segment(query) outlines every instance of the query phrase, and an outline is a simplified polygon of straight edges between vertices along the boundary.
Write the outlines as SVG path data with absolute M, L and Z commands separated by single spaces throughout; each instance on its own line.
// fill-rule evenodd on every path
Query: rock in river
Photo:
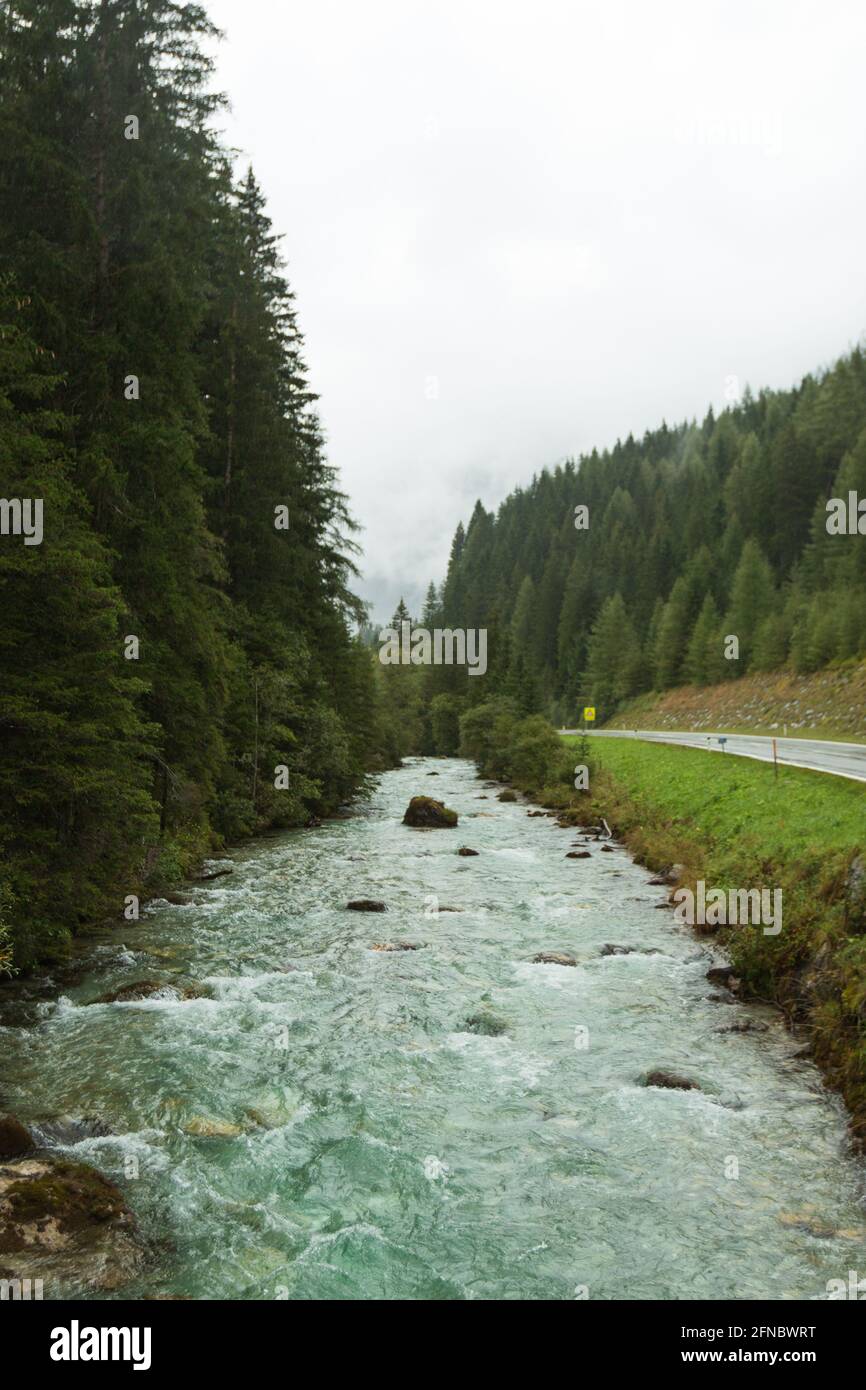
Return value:
M 662 1070 L 656 1070 L 647 1075 L 644 1082 L 644 1086 L 670 1089 L 687 1090 L 700 1089 L 698 1083 L 678 1074 Z
M 442 802 L 426 796 L 415 796 L 411 800 L 403 818 L 403 824 L 415 828 L 454 828 L 458 822 L 458 814 L 445 806 Z
M 144 1256 L 133 1217 L 119 1189 L 99 1172 L 80 1163 L 43 1157 L 0 1165 L 0 1263 L 5 1277 L 29 1278 L 35 1269 L 49 1279 L 52 1273 L 105 1290 L 117 1289 L 131 1278 Z
M 187 1000 L 203 997 L 205 992 L 199 987 L 194 985 L 183 986 L 165 981 L 146 980 L 134 982 L 103 994 L 90 1002 L 94 1004 L 129 1003 L 160 995 L 172 996 Z
M 710 983 L 722 985 L 732 990 L 736 990 L 740 986 L 740 981 L 735 972 L 733 966 L 715 966 L 707 970 L 706 974 L 706 978 Z
M 466 846 L 461 846 L 457 852 L 458 855 L 464 857 L 478 857 L 479 852 Z
M 503 1020 L 492 1014 L 482 1012 L 469 1017 L 465 1022 L 464 1027 L 467 1031 L 487 1036 L 498 1036 L 506 1032 L 507 1026 Z
M 349 901 L 346 905 L 348 910 L 363 912 L 383 912 L 387 910 L 385 903 L 377 900 L 363 899 Z
M 590 851 L 586 850 L 571 850 L 573 851 L 568 851 L 565 857 L 573 859 L 583 859 L 592 857 Z
M 499 794 L 497 799 L 501 802 L 515 802 L 517 799 L 516 793 L 510 789 L 505 789 Z
M 543 963 L 575 967 L 577 963 L 574 957 L 567 953 L 553 952 L 540 952 L 533 957 L 533 963 Z
M 19 1157 L 31 1151 L 35 1146 L 34 1140 L 28 1129 L 13 1116 L 6 1114 L 0 1114 L 0 1160 L 4 1160 Z
M 413 943 L 403 940 L 399 940 L 394 942 L 374 943 L 371 949 L 375 951 L 382 952 L 414 951 L 419 949 L 418 944 Z
M 618 956 L 634 954 L 653 955 L 661 953 L 657 948 L 643 948 L 632 946 L 621 945 L 610 943 L 606 943 L 601 947 L 600 956 Z

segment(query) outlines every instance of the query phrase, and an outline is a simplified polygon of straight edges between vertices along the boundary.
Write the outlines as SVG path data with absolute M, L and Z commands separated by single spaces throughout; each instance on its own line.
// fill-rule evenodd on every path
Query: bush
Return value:
M 553 770 L 562 762 L 562 744 L 555 730 L 543 716 L 535 715 L 523 720 L 516 726 L 508 749 L 509 775 L 522 784 L 530 784 L 535 788 L 552 779 Z

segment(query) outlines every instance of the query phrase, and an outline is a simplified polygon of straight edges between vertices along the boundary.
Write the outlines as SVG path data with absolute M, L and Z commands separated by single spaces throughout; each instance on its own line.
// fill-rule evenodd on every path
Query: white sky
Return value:
M 786 386 L 847 350 L 866 333 L 866 81 L 866 7 L 861 0 L 651 0 L 438 0 L 206 0 L 208 11 L 228 35 L 219 52 L 218 82 L 233 101 L 225 136 L 253 162 L 283 242 L 329 448 L 363 529 L 363 592 L 378 619 L 388 618 L 401 592 L 414 610 L 430 578 L 442 579 L 454 529 L 479 496 L 489 508 L 542 467 L 629 434 L 724 407 L 727 377 L 757 386 Z

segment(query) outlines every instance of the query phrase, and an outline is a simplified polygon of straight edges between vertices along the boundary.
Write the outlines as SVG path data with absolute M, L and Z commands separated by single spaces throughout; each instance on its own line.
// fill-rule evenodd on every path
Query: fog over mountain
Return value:
M 489 508 L 543 466 L 646 429 L 721 408 L 736 386 L 786 386 L 856 344 L 866 328 L 862 243 L 866 196 L 861 77 L 866 11 L 851 3 L 686 4 L 563 4 L 465 3 L 433 7 L 379 0 L 357 8 L 333 1 L 289 7 L 282 0 L 215 0 L 209 10 L 228 35 L 218 54 L 218 83 L 232 94 L 228 138 L 253 159 L 286 251 L 330 447 L 364 531 L 363 593 L 386 618 L 402 590 L 413 607 L 429 579 L 442 577 L 455 524 L 480 496 Z

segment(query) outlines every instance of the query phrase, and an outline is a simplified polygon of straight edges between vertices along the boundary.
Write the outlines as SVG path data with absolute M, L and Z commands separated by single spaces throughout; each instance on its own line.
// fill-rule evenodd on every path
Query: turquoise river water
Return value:
M 467 762 L 418 759 L 382 776 L 374 796 L 352 818 L 253 842 L 234 853 L 232 875 L 193 887 L 192 905 L 152 904 L 139 924 L 127 923 L 91 944 L 75 984 L 35 1005 L 35 1017 L 0 1028 L 0 1068 L 7 1107 L 35 1125 L 55 1117 L 98 1116 L 108 1134 L 65 1138 L 62 1152 L 96 1165 L 121 1185 L 156 1253 L 122 1297 L 170 1293 L 210 1299 L 545 1299 L 826 1298 L 827 1281 L 866 1267 L 863 1164 L 847 1151 L 844 1113 L 773 1012 L 710 1000 L 711 949 L 657 906 L 666 896 L 621 848 L 575 861 L 564 857 L 576 834 L 496 798 Z M 400 823 L 411 794 L 436 794 L 461 814 L 458 830 L 417 832 Z M 176 992 L 132 1003 L 90 1004 L 96 996 L 127 982 L 155 978 L 200 986 L 206 997 L 182 1000 Z M 644 1074 L 662 1066 L 694 1077 L 702 1089 L 685 1092 L 644 1087 Z M 749 1016 L 769 1023 L 767 1032 L 740 1034 L 716 1030 Z M 382 899 L 385 915 L 346 911 L 349 898 Z M 532 962 L 544 950 L 572 953 L 577 968 Z M 416 942 L 417 951 L 375 952 L 374 943 Z M 605 942 L 639 948 L 631 954 L 601 955 Z M 480 852 L 472 859 L 455 854 L 463 843 Z

